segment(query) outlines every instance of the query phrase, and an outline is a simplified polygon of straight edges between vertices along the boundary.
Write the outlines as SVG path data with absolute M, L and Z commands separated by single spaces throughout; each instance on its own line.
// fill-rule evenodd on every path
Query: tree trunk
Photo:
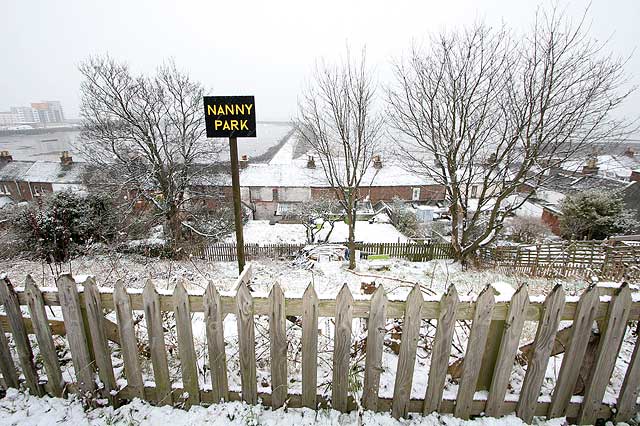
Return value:
M 169 206 L 167 210 L 166 217 L 165 229 L 168 230 L 169 235 L 170 245 L 173 246 L 182 240 L 182 226 L 180 218 L 180 210 L 175 206 Z
M 355 215 L 352 209 L 351 211 L 352 213 L 348 215 L 349 225 L 348 247 L 349 251 L 349 269 L 351 270 L 355 269 L 356 265 L 355 254 Z

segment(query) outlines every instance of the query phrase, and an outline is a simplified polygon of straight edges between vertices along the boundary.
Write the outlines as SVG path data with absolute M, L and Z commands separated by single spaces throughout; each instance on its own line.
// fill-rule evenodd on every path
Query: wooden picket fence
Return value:
M 79 287 L 69 274 L 57 279 L 57 288 L 38 288 L 29 277 L 24 288 L 14 288 L 8 279 L 0 279 L 0 300 L 6 314 L 5 332 L 0 332 L 0 368 L 5 386 L 18 387 L 20 382 L 5 333 L 10 331 L 26 386 L 32 394 L 62 395 L 67 391 L 79 391 L 87 395 L 102 395 L 116 405 L 138 396 L 159 405 L 176 404 L 183 406 L 238 400 L 277 407 L 330 407 L 345 412 L 358 407 L 349 390 L 353 318 L 367 318 L 366 358 L 361 406 L 374 411 L 390 411 L 397 419 L 410 413 L 448 412 L 465 419 L 473 415 L 501 416 L 513 412 L 529 423 L 534 415 L 552 417 L 567 416 L 582 424 L 592 424 L 599 418 L 627 421 L 637 410 L 636 400 L 640 383 L 640 345 L 636 344 L 615 406 L 602 403 L 629 322 L 640 318 L 640 302 L 633 302 L 629 287 L 625 283 L 610 296 L 601 297 L 597 287 L 589 287 L 580 298 L 567 298 L 559 285 L 543 300 L 528 297 L 527 286 L 522 284 L 509 301 L 496 300 L 491 286 L 486 288 L 473 300 L 459 297 L 453 284 L 442 297 L 425 299 L 417 284 L 404 301 L 388 299 L 381 285 L 371 297 L 354 297 L 345 285 L 335 299 L 320 299 L 310 283 L 302 298 L 287 298 L 277 283 L 267 296 L 252 295 L 248 287 L 250 267 L 240 275 L 235 292 L 222 294 L 211 283 L 203 293 L 188 293 L 180 282 L 172 293 L 159 292 L 150 280 L 142 291 L 126 289 L 122 281 L 117 281 L 114 288 L 98 288 L 91 277 Z M 378 397 L 386 320 L 396 318 L 403 320 L 393 398 Z M 318 355 L 318 317 L 335 318 L 332 391 L 330 400 L 317 393 Z M 424 399 L 410 398 L 421 320 L 437 320 L 437 329 L 431 350 L 431 362 Z M 454 400 L 443 394 L 456 320 L 472 321 L 458 393 Z M 285 324 L 286 316 L 301 316 L 302 394 L 292 394 L 288 389 L 287 338 Z M 257 392 L 254 320 L 257 315 L 269 317 L 271 393 Z M 560 321 L 572 321 L 574 331 L 566 349 L 552 398 L 539 396 Z M 524 321 L 539 323 L 520 395 L 506 395 Z M 52 338 L 53 331 L 44 306 L 60 306 L 75 373 L 74 383 L 65 383 Z M 226 361 L 223 320 L 229 314 L 237 316 L 241 390 L 229 389 Z M 212 387 L 205 389 L 199 383 L 191 317 L 194 312 L 203 312 Z M 485 350 L 492 322 L 506 322 L 497 344 L 498 352 L 487 397 L 475 393 Z M 583 398 L 572 396 L 594 321 L 600 323 L 603 331 Z M 174 312 L 182 381 L 172 383 L 167 363 L 162 312 Z M 155 382 L 144 382 L 140 367 L 141 343 L 134 332 L 133 311 L 142 311 L 148 332 L 148 350 Z M 109 341 L 119 341 L 127 384 L 120 388 L 115 380 Z M 34 332 L 47 378 L 39 377 L 29 337 Z M 113 323 L 105 318 L 106 310 L 116 310 L 117 339 L 111 338 Z M 29 309 L 28 318 L 20 312 L 23 305 Z M 96 374 L 104 388 L 96 389 Z
M 519 272 L 533 276 L 556 277 L 595 275 L 605 279 L 620 280 L 624 278 L 640 278 L 640 246 L 626 243 L 611 241 L 571 241 L 566 242 L 530 245 L 525 245 L 487 248 L 481 249 L 479 259 L 486 266 L 492 266 L 500 269 Z
M 360 250 L 364 256 L 371 254 L 384 254 L 394 258 L 401 258 L 413 261 L 427 261 L 435 259 L 447 259 L 452 257 L 452 248 L 450 244 L 444 243 L 366 243 L 358 242 L 355 250 Z M 250 261 L 261 258 L 293 258 L 299 254 L 306 244 L 244 244 L 246 260 Z M 192 247 L 190 254 L 194 257 L 211 261 L 233 261 L 237 260 L 235 243 L 217 243 L 212 245 Z

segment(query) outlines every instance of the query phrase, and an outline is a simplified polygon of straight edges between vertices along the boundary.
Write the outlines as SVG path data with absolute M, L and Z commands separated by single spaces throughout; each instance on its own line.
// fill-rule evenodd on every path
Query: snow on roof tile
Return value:
M 0 164 L 0 181 L 16 181 L 23 180 L 25 175 L 35 162 L 33 161 L 12 161 Z
M 24 176 L 25 181 L 39 183 L 81 183 L 82 179 L 82 175 L 85 171 L 87 167 L 86 163 L 74 162 L 68 165 L 63 165 L 59 162 L 52 162 L 39 160 L 32 165 Z
M 307 163 L 306 159 L 296 159 L 287 164 L 250 164 L 240 172 L 240 185 L 246 187 L 330 187 L 321 165 L 316 162 L 316 169 L 310 169 L 306 167 Z M 431 185 L 435 183 L 432 179 L 414 174 L 394 163 L 386 163 L 379 169 L 370 166 L 362 180 L 362 186 L 410 186 Z

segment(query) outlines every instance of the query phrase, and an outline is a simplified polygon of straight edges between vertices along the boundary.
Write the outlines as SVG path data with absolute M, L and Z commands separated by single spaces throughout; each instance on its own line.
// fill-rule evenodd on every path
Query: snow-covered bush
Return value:
M 544 240 L 552 235 L 550 228 L 539 218 L 529 217 L 515 217 L 510 219 L 505 231 L 504 234 L 505 239 L 513 242 L 531 244 L 543 242 Z
M 575 239 L 604 239 L 614 234 L 629 232 L 638 227 L 638 222 L 634 219 L 631 211 L 625 209 L 624 202 L 620 194 L 602 191 L 602 190 L 594 189 L 570 195 L 563 200 L 561 207 L 560 229 L 563 237 Z
M 117 222 L 111 199 L 103 195 L 93 194 L 83 194 L 67 191 L 53 194 L 29 203 L 24 207 L 15 209 L 12 213 L 12 228 L 22 245 L 23 250 L 27 251 L 49 263 L 60 263 L 68 261 L 71 257 L 80 252 L 84 251 L 84 247 L 93 243 L 101 243 L 110 242 L 116 235 L 116 226 Z

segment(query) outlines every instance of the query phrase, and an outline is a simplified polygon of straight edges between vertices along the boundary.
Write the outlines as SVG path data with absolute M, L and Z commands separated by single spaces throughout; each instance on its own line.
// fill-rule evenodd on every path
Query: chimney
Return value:
M 60 158 L 60 161 L 63 166 L 67 166 L 73 163 L 72 157 L 69 153 L 68 151 L 63 151 Z
M 382 160 L 380 155 L 377 155 L 373 156 L 373 167 L 376 169 L 381 169 L 383 166 Z
M 249 159 L 248 155 L 244 154 L 241 157 L 240 161 L 239 159 L 239 166 L 241 169 L 245 169 L 248 165 L 249 161 Z
M 636 169 L 638 170 L 633 170 L 630 177 L 630 181 L 635 182 L 640 182 L 640 169 Z
M 9 152 L 10 151 L 4 150 L 2 151 L 0 151 L 0 163 L 5 164 L 3 163 L 8 163 L 12 161 L 13 161 L 13 159 Z
M 315 169 L 316 165 L 315 164 L 315 160 L 313 156 L 309 155 L 308 157 L 307 164 L 307 168 L 310 169 Z
M 629 146 L 625 149 L 625 150 L 623 155 L 630 158 L 635 158 L 635 152 L 633 148 Z
M 583 166 L 582 170 L 582 174 L 585 175 L 596 175 L 598 172 L 599 168 L 597 165 L 597 157 L 593 156 L 590 156 L 587 160 L 586 164 Z

